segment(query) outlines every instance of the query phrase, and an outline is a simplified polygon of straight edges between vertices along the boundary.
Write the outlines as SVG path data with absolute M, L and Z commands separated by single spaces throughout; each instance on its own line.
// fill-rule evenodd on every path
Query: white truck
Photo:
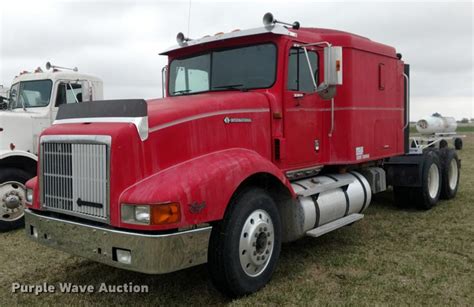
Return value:
M 8 99 L 9 89 L 10 88 L 3 86 L 5 85 L 0 85 L 0 110 L 6 108 Z
M 33 72 L 22 72 L 19 76 L 15 77 L 8 92 L 1 95 L 4 102 L 0 114 L 0 231 L 4 231 L 22 227 L 24 222 L 24 206 L 26 194 L 24 183 L 36 175 L 38 137 L 42 130 L 52 125 L 60 105 L 64 104 L 77 103 L 103 99 L 103 81 L 97 77 L 77 72 L 77 68 L 71 69 L 51 65 L 48 61 L 45 72 L 39 67 Z

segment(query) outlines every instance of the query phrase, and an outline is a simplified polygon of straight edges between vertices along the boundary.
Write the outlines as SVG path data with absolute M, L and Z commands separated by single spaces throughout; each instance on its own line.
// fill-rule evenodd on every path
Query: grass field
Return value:
M 465 147 L 459 154 L 462 159 L 461 185 L 455 200 L 441 202 L 431 211 L 401 210 L 394 207 L 390 193 L 378 195 L 366 213 L 366 217 L 362 221 L 318 238 L 306 238 L 291 244 L 284 245 L 277 270 L 270 284 L 254 295 L 233 301 L 226 299 L 211 286 L 205 265 L 167 275 L 151 276 L 120 270 L 79 258 L 40 246 L 26 239 L 22 231 L 0 233 L 0 306 L 10 306 L 14 304 L 137 305 L 213 305 L 217 304 L 244 305 L 296 305 L 342 304 L 361 305 L 474 305 L 474 133 L 469 133 L 464 141 Z M 10 287 L 13 282 L 33 285 L 45 282 L 53 285 L 63 282 L 98 285 L 102 282 L 113 285 L 127 283 L 149 285 L 150 292 L 145 294 L 115 294 L 111 293 L 69 294 L 60 293 L 35 295 L 31 294 L 13 294 Z

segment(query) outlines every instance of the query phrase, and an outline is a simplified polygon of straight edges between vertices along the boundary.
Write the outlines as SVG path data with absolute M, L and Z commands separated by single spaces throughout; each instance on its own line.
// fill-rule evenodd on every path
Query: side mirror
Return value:
M 332 46 L 324 48 L 324 83 L 328 86 L 334 86 L 343 84 L 342 66 L 342 47 L 335 47 Z
M 324 79 L 321 85 L 319 86 L 317 91 L 321 98 L 325 100 L 329 100 L 334 98 L 336 94 L 336 85 L 343 85 L 342 66 L 342 47 L 328 46 L 324 48 Z

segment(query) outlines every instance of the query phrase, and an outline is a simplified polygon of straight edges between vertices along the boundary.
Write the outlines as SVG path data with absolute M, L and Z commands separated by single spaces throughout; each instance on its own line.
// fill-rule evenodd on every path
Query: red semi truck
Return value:
M 213 282 L 218 289 L 231 296 L 245 295 L 258 290 L 270 280 L 278 260 L 281 244 L 306 236 L 316 237 L 361 219 L 374 194 L 393 186 L 396 202 L 402 206 L 413 204 L 428 210 L 441 198 L 455 197 L 459 181 L 459 160 L 454 150 L 447 148 L 410 148 L 408 128 L 409 110 L 409 68 L 393 48 L 350 33 L 318 28 L 301 28 L 299 23 L 287 24 L 276 21 L 270 13 L 264 16 L 264 27 L 218 34 L 193 40 L 177 34 L 178 45 L 162 53 L 169 59 L 166 71 L 166 98 L 149 100 L 123 100 L 61 106 L 54 125 L 40 135 L 38 176 L 27 182 L 26 234 L 33 240 L 42 244 L 119 268 L 152 274 L 168 273 L 207 262 Z

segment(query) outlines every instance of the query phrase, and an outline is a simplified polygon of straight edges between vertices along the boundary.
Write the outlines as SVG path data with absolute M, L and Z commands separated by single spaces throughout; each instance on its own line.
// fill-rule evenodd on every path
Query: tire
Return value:
M 416 204 L 418 208 L 424 210 L 428 210 L 432 208 L 438 202 L 441 191 L 441 166 L 438 154 L 436 150 L 431 150 L 424 153 L 424 158 L 422 174 L 422 187 L 413 188 L 413 197 Z
M 230 204 L 223 220 L 213 227 L 211 235 L 208 253 L 208 265 L 212 282 L 217 289 L 229 297 L 238 297 L 256 292 L 267 284 L 272 276 L 278 260 L 281 248 L 281 225 L 279 213 L 274 201 L 265 190 L 258 188 L 249 188 L 238 194 Z
M 395 205 L 399 208 L 403 208 L 403 209 L 411 207 L 411 206 L 413 199 L 412 194 L 413 188 L 409 187 L 395 186 L 393 188 L 393 193 Z
M 451 199 L 455 197 L 458 189 L 459 184 L 460 172 L 460 161 L 455 150 L 446 148 L 440 152 L 440 159 L 442 172 L 442 176 L 441 193 L 440 198 L 445 199 Z
M 463 146 L 463 142 L 461 138 L 456 138 L 454 141 L 454 146 L 456 150 L 462 150 Z
M 442 139 L 439 143 L 439 148 L 442 149 L 448 147 L 448 143 L 447 141 L 443 139 L 443 141 Z
M 34 176 L 23 170 L 15 168 L 5 168 L 0 170 L 0 190 L 2 195 L 0 195 L 0 231 L 7 231 L 19 228 L 24 227 L 24 196 L 26 192 L 24 189 L 24 184 Z M 16 195 L 21 203 L 16 212 L 11 212 L 7 205 L 5 198 L 10 195 Z

